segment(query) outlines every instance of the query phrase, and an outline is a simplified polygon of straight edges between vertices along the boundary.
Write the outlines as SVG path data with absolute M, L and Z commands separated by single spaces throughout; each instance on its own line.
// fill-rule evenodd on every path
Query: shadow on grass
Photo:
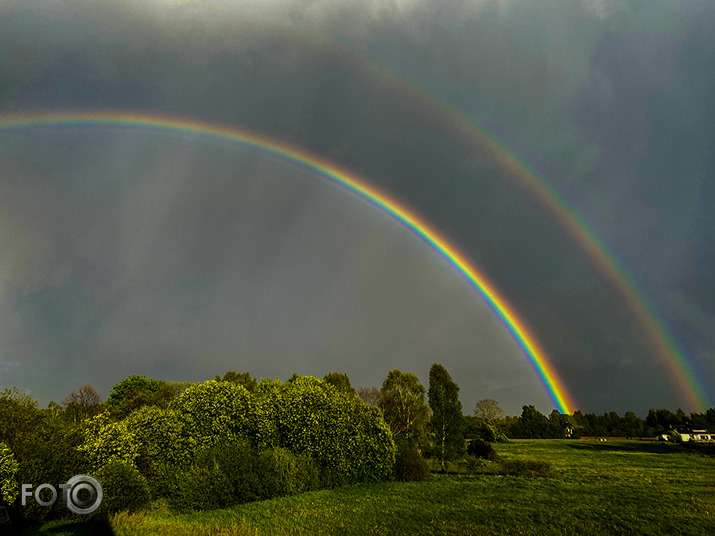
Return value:
M 84 536 L 96 535 L 99 536 L 116 536 L 108 520 L 103 518 L 97 518 L 95 519 L 76 521 L 56 521 L 47 523 L 43 525 L 28 527 L 18 533 L 23 536 L 40 535 L 61 535 Z
M 664 442 L 644 441 L 631 440 L 633 441 L 621 440 L 623 441 L 605 442 L 596 442 L 568 443 L 569 447 L 580 450 L 604 451 L 623 452 L 654 453 L 672 453 L 680 451 L 675 445 Z

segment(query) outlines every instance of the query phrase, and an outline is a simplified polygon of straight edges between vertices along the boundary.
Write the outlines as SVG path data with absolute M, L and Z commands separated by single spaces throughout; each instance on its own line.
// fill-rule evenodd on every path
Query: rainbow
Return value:
M 171 117 L 146 113 L 122 111 L 69 111 L 7 114 L 0 117 L 0 131 L 18 128 L 85 125 L 99 126 L 135 127 L 166 130 L 181 131 L 234 142 L 277 157 L 315 172 L 325 179 L 346 189 L 389 215 L 426 242 L 457 270 L 482 297 L 515 339 L 526 355 L 556 407 L 563 413 L 572 413 L 575 404 L 545 353 L 526 325 L 483 273 L 479 270 L 445 238 L 413 212 L 370 184 L 364 179 L 324 159 L 292 146 L 246 130 L 219 124 L 179 117 Z
M 336 52 L 346 61 L 351 61 L 354 68 L 362 70 L 366 77 L 381 82 L 395 91 L 420 104 L 423 110 L 436 116 L 441 124 L 449 125 L 465 143 L 482 148 L 534 198 L 538 200 L 557 221 L 566 228 L 575 240 L 611 282 L 644 328 L 656 357 L 677 386 L 677 391 L 686 409 L 704 412 L 711 404 L 704 388 L 696 376 L 692 367 L 678 346 L 667 325 L 639 289 L 636 282 L 605 243 L 591 231 L 588 225 L 559 193 L 522 158 L 494 134 L 474 120 L 465 117 L 464 112 L 442 102 L 422 88 L 392 72 L 361 51 L 355 51 L 344 45 L 333 43 Z

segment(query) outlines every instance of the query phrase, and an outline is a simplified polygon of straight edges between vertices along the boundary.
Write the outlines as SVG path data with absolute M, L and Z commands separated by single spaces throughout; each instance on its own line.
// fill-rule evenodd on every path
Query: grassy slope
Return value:
M 429 482 L 355 486 L 245 505 L 219 511 L 173 516 L 158 510 L 147 514 L 117 517 L 115 524 L 118 535 L 219 533 L 235 535 L 312 534 L 425 534 L 537 534 L 715 534 L 715 458 L 689 453 L 676 453 L 670 445 L 630 441 L 611 442 L 548 440 L 524 441 L 494 446 L 505 457 L 549 460 L 556 469 L 556 478 L 509 477 L 492 475 L 468 476 L 435 475 Z

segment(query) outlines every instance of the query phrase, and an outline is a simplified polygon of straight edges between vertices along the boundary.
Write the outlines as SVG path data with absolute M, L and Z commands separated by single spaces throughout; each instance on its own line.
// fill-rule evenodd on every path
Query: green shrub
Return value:
M 177 411 L 151 406 L 145 406 L 131 413 L 125 421 L 127 428 L 135 437 L 138 444 L 138 453 L 135 463 L 140 472 L 145 476 L 156 494 L 156 488 L 159 482 L 167 472 L 175 472 L 181 467 L 187 467 L 192 459 L 195 449 L 195 442 L 183 434 L 183 427 Z
M 18 470 L 15 476 L 16 482 L 37 485 L 41 483 L 50 483 L 56 486 L 65 482 L 74 475 L 89 473 L 90 469 L 83 452 L 76 449 L 84 440 L 84 433 L 81 426 L 73 424 L 62 424 L 58 418 L 52 421 L 48 419 L 37 427 L 17 436 L 15 445 L 12 450 L 18 465 Z M 60 500 L 50 507 L 40 506 L 33 498 L 23 507 L 16 500 L 13 508 L 18 517 L 28 520 L 41 521 L 67 515 L 67 510 Z
M 205 449 L 217 444 L 240 440 L 248 440 L 255 444 L 259 442 L 259 434 L 258 413 L 255 400 L 251 393 L 243 386 L 232 382 L 211 380 L 206 382 L 190 386 L 182 394 L 178 403 L 179 413 L 183 423 L 185 434 L 196 442 L 197 449 Z
M 332 385 L 312 377 L 296 377 L 287 382 L 262 382 L 257 392 L 267 413 L 275 424 L 276 444 L 299 455 L 309 455 L 319 466 L 325 482 L 339 484 L 385 480 L 392 474 L 396 450 L 391 431 L 385 422 L 379 409 L 368 405 L 358 398 L 339 391 Z
M 299 493 L 301 486 L 297 479 L 298 469 L 295 457 L 291 452 L 281 448 L 277 448 L 263 452 L 258 456 L 254 467 L 259 485 L 256 491 L 259 499 L 266 499 Z
M 104 498 L 100 510 L 105 513 L 112 513 L 120 511 L 137 511 L 148 504 L 150 496 L 148 483 L 135 467 L 118 460 L 113 460 L 97 471 L 96 476 L 103 488 Z
M 399 450 L 397 454 L 394 469 L 394 475 L 397 480 L 404 481 L 420 481 L 425 480 L 430 477 L 430 473 L 428 463 L 421 455 L 417 448 L 413 447 L 407 447 Z
M 209 510 L 227 507 L 235 503 L 232 497 L 230 480 L 216 463 L 212 466 L 196 465 L 188 469 L 174 474 L 169 477 L 167 499 L 171 508 L 179 512 L 189 512 L 195 510 Z
M 474 455 L 468 454 L 465 458 L 463 465 L 468 472 L 473 473 L 477 472 L 480 468 L 486 467 L 487 461 L 484 459 Z
M 197 460 L 197 465 L 202 466 L 208 469 L 214 468 L 222 473 L 225 483 L 225 489 L 224 493 L 231 504 L 236 504 L 253 501 L 260 498 L 259 488 L 261 487 L 260 476 L 257 466 L 259 457 L 254 447 L 245 441 L 236 441 L 217 445 L 202 454 Z
M 498 461 L 498 455 L 490 443 L 477 439 L 473 439 L 468 445 L 466 454 L 492 461 Z
M 167 498 L 172 509 L 178 511 L 209 510 L 257 500 L 267 499 L 319 489 L 321 484 L 318 468 L 308 456 L 297 456 L 286 449 L 277 448 L 259 452 L 247 442 L 237 441 L 216 445 L 202 452 L 192 467 L 169 476 L 162 484 L 162 494 Z
M 126 421 L 114 422 L 107 411 L 85 421 L 84 430 L 84 443 L 77 448 L 86 455 L 92 470 L 96 471 L 113 461 L 121 461 L 131 466 L 135 466 L 135 460 L 139 453 L 139 442 L 134 432 L 129 429 Z

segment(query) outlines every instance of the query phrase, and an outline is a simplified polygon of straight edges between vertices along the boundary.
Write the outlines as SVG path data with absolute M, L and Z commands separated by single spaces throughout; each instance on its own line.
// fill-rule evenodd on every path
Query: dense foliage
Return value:
M 452 379 L 444 366 L 436 363 L 431 366 L 429 374 L 429 385 L 428 396 L 429 404 L 433 414 L 429 422 L 429 426 L 434 438 L 433 451 L 434 457 L 441 461 L 444 467 L 445 461 L 458 459 L 464 456 L 466 444 L 463 432 L 464 422 L 461 403 L 459 399 L 459 387 Z
M 339 390 L 332 385 L 312 377 L 296 377 L 285 383 L 279 381 L 265 382 L 257 390 L 262 399 L 261 404 L 270 415 L 275 426 L 275 445 L 286 448 L 297 454 L 306 454 L 315 460 L 322 469 L 331 475 L 336 484 L 379 480 L 388 478 L 392 471 L 395 455 L 395 446 L 390 429 L 384 421 L 380 410 L 363 402 L 357 397 Z
M 10 449 L 4 443 L 0 442 L 0 503 L 10 504 L 17 498 L 18 492 L 18 483 L 15 478 L 19 467 Z
M 258 413 L 255 400 L 246 388 L 234 382 L 212 380 L 207 382 L 193 385 L 184 391 L 179 400 L 178 407 L 178 414 L 184 428 L 184 433 L 196 443 L 197 448 L 204 449 L 218 443 L 240 440 L 258 441 Z
M 428 396 L 430 408 L 425 405 L 425 389 L 414 374 L 392 370 L 380 388 L 353 389 L 345 373 L 328 373 L 323 380 L 295 374 L 287 380 L 262 380 L 259 384 L 247 373 L 229 372 L 205 383 L 177 383 L 132 376 L 115 385 L 108 400 L 102 404 L 91 386 L 84 386 L 69 395 L 62 406 L 52 401 L 44 410 L 25 392 L 16 388 L 0 391 L 0 499 L 9 504 L 13 515 L 32 520 L 43 520 L 68 514 L 61 500 L 49 509 L 29 500 L 26 507 L 18 508 L 19 483 L 63 483 L 78 473 L 94 474 L 107 486 L 105 512 L 140 508 L 151 498 L 164 498 L 172 508 L 183 511 L 209 509 L 345 484 L 388 480 L 420 480 L 429 477 L 430 457 L 439 461 L 443 469 L 453 459 L 473 473 L 491 467 L 505 474 L 548 475 L 550 468 L 499 460 L 490 443 L 516 438 L 556 438 L 590 436 L 653 437 L 681 424 L 715 431 L 715 407 L 702 414 L 650 409 L 645 420 L 628 411 L 622 418 L 617 413 L 563 415 L 554 409 L 547 417 L 532 406 L 524 406 L 520 417 L 505 417 L 495 400 L 485 399 L 476 404 L 473 416 L 463 416 L 457 385 L 443 366 L 435 363 L 430 370 Z
M 146 478 L 134 467 L 124 462 L 117 460 L 113 460 L 101 467 L 96 473 L 96 478 L 101 482 L 104 495 L 101 510 L 107 513 L 112 513 L 120 511 L 135 511 L 147 505 L 150 499 L 150 491 Z

